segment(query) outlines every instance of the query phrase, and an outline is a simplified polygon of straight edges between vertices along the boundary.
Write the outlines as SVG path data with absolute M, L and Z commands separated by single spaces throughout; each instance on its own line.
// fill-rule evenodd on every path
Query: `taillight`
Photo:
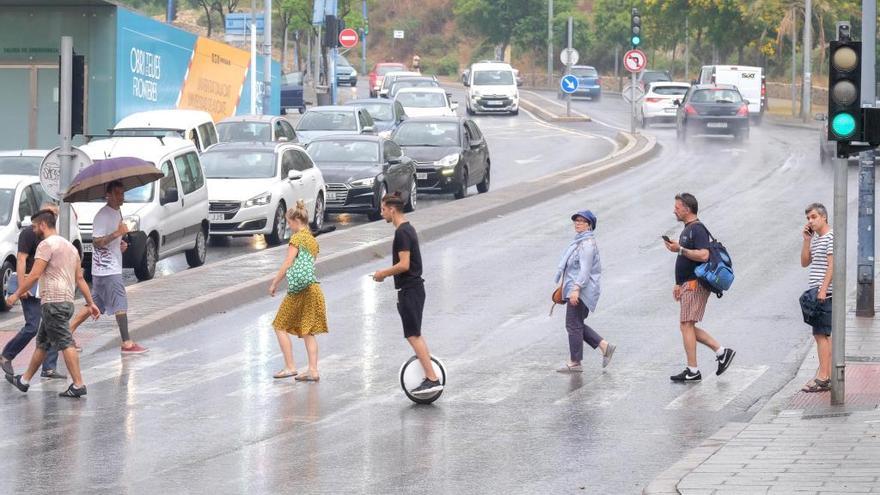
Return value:
M 741 106 L 737 112 L 736 116 L 748 116 L 748 106 L 744 104 L 744 105 Z
M 686 114 L 689 115 L 698 115 L 698 113 L 694 106 L 690 104 L 686 104 L 684 108 Z
M 657 98 L 652 97 L 648 98 L 645 98 L 645 101 L 649 103 L 658 103 L 662 101 L 662 98 Z
M 601 77 L 597 77 L 597 85 L 601 86 Z

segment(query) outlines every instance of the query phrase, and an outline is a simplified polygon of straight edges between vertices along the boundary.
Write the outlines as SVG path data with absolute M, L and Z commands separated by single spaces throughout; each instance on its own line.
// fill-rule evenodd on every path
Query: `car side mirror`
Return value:
M 746 105 L 749 105 L 750 104 L 749 100 L 745 99 L 743 99 L 743 103 Z
M 164 191 L 161 196 L 160 201 L 161 206 L 166 204 L 175 203 L 179 201 L 179 195 L 178 191 L 176 187 L 171 187 Z
M 820 113 L 818 113 L 814 115 L 814 119 L 817 121 L 823 122 L 827 120 L 827 118 L 826 114 Z
M 470 87 L 470 85 L 469 81 L 465 80 L 464 82 L 463 80 L 463 86 L 468 87 Z
M 456 102 L 452 102 L 450 106 L 451 110 L 455 111 L 459 108 L 459 104 Z
M 290 140 L 285 136 L 279 136 L 277 139 L 278 142 L 287 142 Z
M 30 227 L 32 226 L 31 216 L 24 216 L 22 219 L 17 222 L 17 225 L 19 229 Z
M 679 99 L 675 99 L 673 102 L 674 105 L 676 106 L 680 106 L 681 104 L 681 100 Z
M 477 149 L 482 145 L 482 141 L 474 140 L 476 141 L 472 141 L 468 144 L 470 144 L 471 149 Z
M 399 119 L 401 123 L 402 122 L 406 120 L 407 120 L 408 116 L 406 115 L 400 115 Z
M 361 133 L 371 133 L 375 132 L 375 127 L 373 126 L 366 126 L 362 129 Z
M 516 85 L 517 87 L 521 87 L 523 84 L 523 80 L 521 79 L 517 79 L 516 81 Z
M 293 181 L 300 180 L 304 177 L 302 172 L 297 170 L 291 170 L 288 172 L 287 179 Z

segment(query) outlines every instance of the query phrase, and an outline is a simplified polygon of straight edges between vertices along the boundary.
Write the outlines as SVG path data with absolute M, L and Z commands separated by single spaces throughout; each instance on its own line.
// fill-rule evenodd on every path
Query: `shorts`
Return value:
M 110 315 L 122 312 L 127 312 L 127 296 L 123 279 L 121 274 L 115 274 L 103 276 L 93 276 L 93 285 L 91 289 L 93 300 L 103 315 Z
M 398 291 L 398 301 L 397 306 L 401 319 L 405 338 L 416 337 L 421 336 L 421 328 L 424 305 L 426 296 L 425 293 L 424 285 L 420 284 L 415 286 L 403 288 Z
M 74 312 L 74 305 L 70 302 L 64 302 L 62 303 L 43 303 L 41 307 L 41 322 L 36 337 L 36 344 L 37 348 L 47 352 L 52 348 L 62 351 L 73 345 L 73 339 L 70 331 L 69 322 Z
M 832 333 L 832 297 L 827 297 L 824 302 L 819 303 L 821 309 L 823 313 L 823 318 L 821 318 L 823 324 L 811 327 L 813 336 L 819 335 L 830 336 Z
M 709 296 L 711 292 L 696 280 L 695 280 L 686 282 L 681 285 L 680 302 L 680 322 L 698 322 L 702 321 Z

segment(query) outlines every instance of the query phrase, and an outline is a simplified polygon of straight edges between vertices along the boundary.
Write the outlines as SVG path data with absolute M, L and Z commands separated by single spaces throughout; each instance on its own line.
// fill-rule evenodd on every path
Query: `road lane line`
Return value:
M 748 368 L 730 368 L 723 376 L 713 380 L 696 384 L 685 384 L 689 389 L 667 405 L 664 410 L 700 410 L 719 411 L 748 388 L 770 368 L 765 365 Z
M 601 120 L 598 120 L 591 115 L 589 117 L 591 121 L 603 126 L 609 128 L 617 130 L 624 132 L 629 132 L 629 129 L 628 129 L 607 123 Z M 537 93 L 528 91 L 526 92 L 555 105 L 559 105 L 557 102 Z M 575 112 L 580 115 L 585 116 L 585 115 L 579 112 Z

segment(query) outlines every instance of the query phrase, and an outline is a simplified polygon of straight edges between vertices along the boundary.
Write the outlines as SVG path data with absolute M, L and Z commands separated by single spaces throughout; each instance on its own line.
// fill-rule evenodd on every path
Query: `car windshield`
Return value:
M 459 131 L 459 125 L 455 122 L 418 122 L 408 121 L 402 125 L 394 136 L 394 141 L 401 146 L 420 146 L 439 147 L 460 146 Z
M 404 107 L 421 108 L 430 108 L 443 107 L 447 106 L 446 97 L 444 93 L 426 92 L 402 92 L 397 94 L 396 98 Z
M 671 78 L 664 72 L 645 72 L 641 80 L 646 83 L 652 82 L 665 81 L 671 81 Z
M 0 174 L 11 175 L 22 175 L 35 176 L 39 174 L 39 168 L 43 158 L 31 156 L 12 156 L 8 157 L 0 157 Z
M 688 87 L 668 86 L 663 86 L 659 87 L 654 87 L 650 90 L 654 93 L 658 95 L 673 95 L 678 96 L 686 94 Z
M 573 67 L 571 70 L 571 74 L 580 77 L 597 77 L 598 73 L 596 69 L 591 67 Z
M 389 121 L 393 120 L 393 114 L 391 104 L 384 102 L 377 102 L 375 103 L 358 103 L 354 105 L 366 110 L 375 121 Z
M 409 87 L 439 87 L 439 84 L 434 81 L 430 80 L 417 80 L 399 79 L 393 83 L 390 92 L 392 94 L 396 94 L 402 89 Z
M 6 225 L 11 221 L 13 203 L 15 195 L 15 189 L 0 189 L 0 225 Z
M 473 85 L 477 86 L 492 85 L 510 85 L 514 84 L 514 79 L 512 71 L 508 70 L 481 70 L 474 72 Z
M 308 145 L 307 150 L 314 161 L 319 162 L 361 162 L 378 163 L 379 149 L 378 143 L 369 141 L 314 141 Z
M 343 65 L 341 66 L 351 67 L 351 65 L 349 61 L 344 57 L 340 55 L 339 54 L 336 58 L 337 62 L 337 65 Z
M 304 114 L 297 124 L 297 130 L 307 131 L 320 130 L 333 130 L 356 131 L 357 129 L 354 112 L 342 111 L 311 111 Z
M 262 142 L 271 141 L 271 124 L 268 122 L 221 122 L 216 125 L 219 136 L 219 142 L 246 142 L 257 141 Z
M 241 179 L 270 178 L 276 176 L 276 160 L 273 152 L 249 150 L 217 150 L 204 153 L 201 157 L 201 162 L 208 178 L 219 179 Z
M 380 66 L 377 71 L 378 75 L 384 76 L 390 72 L 396 71 L 400 71 L 406 68 L 402 65 L 388 65 L 384 66 Z
M 303 74 L 300 72 L 294 72 L 284 75 L 282 79 L 282 84 L 287 85 L 303 85 Z
M 132 128 L 128 129 L 111 129 L 110 134 L 114 137 L 142 137 L 146 136 L 151 137 L 184 137 L 185 130 L 181 129 L 162 129 L 140 128 Z
M 728 103 L 733 104 L 742 102 L 742 99 L 738 91 L 727 89 L 708 89 L 706 90 L 697 90 L 692 96 L 690 100 L 691 103 L 710 103 L 723 104 Z

